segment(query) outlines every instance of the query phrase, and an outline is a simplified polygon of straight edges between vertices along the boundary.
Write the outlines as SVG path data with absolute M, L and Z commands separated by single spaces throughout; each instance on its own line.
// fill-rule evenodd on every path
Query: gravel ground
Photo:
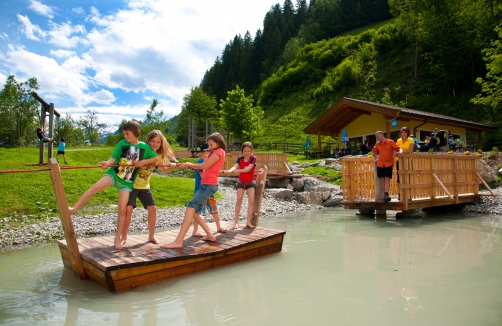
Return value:
M 464 205 L 463 211 L 467 213 L 474 213 L 483 214 L 494 215 L 502 216 L 502 202 L 501 198 L 502 194 L 502 188 L 500 186 L 496 188 L 492 188 L 493 193 L 497 196 L 485 196 L 481 197 L 479 201 L 474 205 Z M 480 193 L 485 194 L 490 194 L 490 191 L 480 191 Z
M 21 248 L 25 245 L 37 244 L 64 238 L 62 226 L 59 218 L 54 218 L 49 221 L 28 226 L 22 229 L 0 230 L 0 248 L 9 249 Z M 88 237 L 115 234 L 117 217 L 116 213 L 108 213 L 104 214 L 92 215 L 78 214 L 72 217 L 76 237 Z M 261 209 L 261 218 L 294 212 L 323 209 L 323 206 L 303 204 L 294 200 L 289 201 L 277 200 L 265 191 Z M 220 185 L 218 190 L 223 198 L 217 201 L 220 220 L 224 221 L 223 226 L 230 226 L 234 219 L 234 210 L 236 199 L 236 192 L 234 188 Z M 183 220 L 185 207 L 174 207 L 172 208 L 158 208 L 157 213 L 157 223 L 156 232 L 179 226 Z M 139 206 L 133 212 L 129 233 L 148 233 L 147 220 L 147 211 Z M 245 194 L 241 212 L 240 224 L 245 225 L 245 215 L 247 211 L 247 197 Z M 211 215 L 207 215 L 206 222 L 213 222 Z

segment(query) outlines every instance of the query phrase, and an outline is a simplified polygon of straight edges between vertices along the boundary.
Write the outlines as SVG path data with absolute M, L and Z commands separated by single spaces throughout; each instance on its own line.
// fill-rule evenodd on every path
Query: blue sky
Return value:
M 56 110 L 63 114 L 68 113 L 76 120 L 89 109 L 98 111 L 100 122 L 112 125 L 117 124 L 123 119 L 143 119 L 153 97 L 159 101 L 158 109 L 163 110 L 167 117 L 172 117 L 180 112 L 184 96 L 189 93 L 191 87 L 198 86 L 204 74 L 221 54 L 224 46 L 237 34 L 243 36 L 248 30 L 254 38 L 257 28 L 262 28 L 264 16 L 274 4 L 282 2 L 274 0 L 158 0 L 62 0 L 0 0 L 0 86 L 4 86 L 7 76 L 12 75 L 20 82 L 35 76 L 40 86 L 38 94 L 48 102 L 54 103 Z

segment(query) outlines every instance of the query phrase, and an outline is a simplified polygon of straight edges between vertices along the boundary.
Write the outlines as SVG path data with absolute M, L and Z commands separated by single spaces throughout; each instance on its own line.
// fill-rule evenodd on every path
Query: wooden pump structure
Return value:
M 40 117 L 40 125 L 44 127 L 46 122 L 46 117 L 49 117 L 49 127 L 48 134 L 50 138 L 54 138 L 54 115 L 60 119 L 60 113 L 54 109 L 54 104 L 52 103 L 49 104 L 39 96 L 36 92 L 32 92 L 32 96 L 41 104 Z M 39 164 L 44 164 L 44 142 L 40 142 L 40 149 Z M 48 146 L 48 161 L 52 158 L 53 147 L 53 143 L 49 141 Z

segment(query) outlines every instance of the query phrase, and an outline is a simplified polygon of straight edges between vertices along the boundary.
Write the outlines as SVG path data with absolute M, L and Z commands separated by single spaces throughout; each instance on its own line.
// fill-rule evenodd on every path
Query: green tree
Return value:
M 38 83 L 36 78 L 31 78 L 24 82 L 20 83 L 16 81 L 15 77 L 12 75 L 8 77 L 3 89 L 0 92 L 0 124 L 0 140 L 7 146 L 24 146 L 35 141 L 35 131 L 37 127 L 38 101 L 30 94 L 39 88 Z
M 55 120 L 55 139 L 58 140 L 64 137 L 66 145 L 74 146 L 82 144 L 85 139 L 85 137 L 82 129 L 79 128 L 76 121 L 67 113 L 65 116 Z
M 244 89 L 240 89 L 238 85 L 234 90 L 228 92 L 226 100 L 220 100 L 220 102 L 222 121 L 225 129 L 235 137 L 243 141 L 250 140 L 259 133 L 261 126 L 260 122 L 263 117 L 263 113 L 260 107 L 253 107 L 253 100 L 252 95 L 245 97 Z
M 501 121 L 502 105 L 502 23 L 494 29 L 498 34 L 498 39 L 494 40 L 489 48 L 484 49 L 483 52 L 485 55 L 484 60 L 487 62 L 486 67 L 488 71 L 484 79 L 480 77 L 476 80 L 482 87 L 481 93 L 471 100 L 474 104 L 482 104 L 487 112 L 488 119 L 487 123 Z
M 88 109 L 85 115 L 81 117 L 81 118 L 77 123 L 82 129 L 85 136 L 92 144 L 100 144 L 100 141 L 103 130 L 106 128 L 106 124 L 98 122 L 97 111 Z
M 145 137 L 150 131 L 155 130 L 161 130 L 165 135 L 168 131 L 169 123 L 168 119 L 164 115 L 164 110 L 156 111 L 156 108 L 159 104 L 157 99 L 153 99 L 149 109 L 147 111 L 145 120 L 141 124 L 141 134 Z
M 188 119 L 194 119 L 198 130 L 205 130 L 206 121 L 210 122 L 213 121 L 215 129 L 219 129 L 219 124 L 220 114 L 217 108 L 217 103 L 214 96 L 210 96 L 203 91 L 201 87 L 193 87 L 189 94 L 185 95 L 183 102 L 182 109 L 179 115 L 179 121 L 177 131 L 177 140 L 187 143 L 188 137 Z M 203 137 L 203 134 L 198 135 Z

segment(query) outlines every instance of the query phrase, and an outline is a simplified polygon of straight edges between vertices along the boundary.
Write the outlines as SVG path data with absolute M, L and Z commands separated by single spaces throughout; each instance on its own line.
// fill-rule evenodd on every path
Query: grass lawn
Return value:
M 7 223 L 11 225 L 18 223 L 31 223 L 53 217 L 58 217 L 58 213 L 49 172 L 44 171 L 40 172 L 0 173 L 0 198 L 4 199 L 0 209 L 0 228 Z M 158 207 L 182 206 L 193 197 L 194 178 L 172 177 L 167 177 L 163 175 L 153 175 L 151 181 L 151 188 Z M 61 170 L 62 177 L 68 202 L 70 206 L 76 202 L 83 192 L 102 177 L 105 171 L 99 168 L 90 168 L 86 169 Z M 47 166 L 31 165 L 39 162 L 39 148 L 16 148 L 10 149 L 0 148 L 0 171 L 15 170 L 38 170 L 47 168 Z M 108 159 L 113 149 L 109 147 L 68 149 L 66 154 L 69 166 L 97 166 L 100 161 Z M 82 209 L 82 213 L 114 211 L 117 203 L 117 190 L 113 188 L 108 188 L 95 195 Z
M 15 170 L 37 170 L 46 169 L 47 165 L 39 166 L 39 148 L 0 148 L 0 172 L 13 171 L 8 173 L 0 173 L 0 196 L 3 200 L 0 210 L 0 227 L 13 227 L 26 223 L 30 224 L 59 216 L 49 173 L 48 171 L 14 173 Z M 86 190 L 103 176 L 105 171 L 99 168 L 99 162 L 108 159 L 113 149 L 112 147 L 84 147 L 80 148 L 68 148 L 66 152 L 68 166 L 87 166 L 91 168 L 61 170 L 63 182 L 69 206 L 73 205 Z M 174 177 L 169 175 L 154 174 L 151 179 L 151 187 L 156 203 L 159 208 L 185 205 L 193 196 L 194 174 L 193 170 L 185 170 L 185 177 Z M 81 210 L 80 213 L 92 213 L 115 212 L 117 201 L 117 190 L 113 188 L 108 188 L 95 195 Z M 305 170 L 304 172 L 324 179 L 329 182 L 338 183 L 339 172 L 322 167 L 313 167 Z M 314 163 L 316 159 L 307 160 L 304 155 L 290 155 L 288 157 L 289 162 L 297 161 Z M 195 162 L 197 158 L 187 158 L 179 160 Z M 45 152 L 47 158 L 47 148 Z

